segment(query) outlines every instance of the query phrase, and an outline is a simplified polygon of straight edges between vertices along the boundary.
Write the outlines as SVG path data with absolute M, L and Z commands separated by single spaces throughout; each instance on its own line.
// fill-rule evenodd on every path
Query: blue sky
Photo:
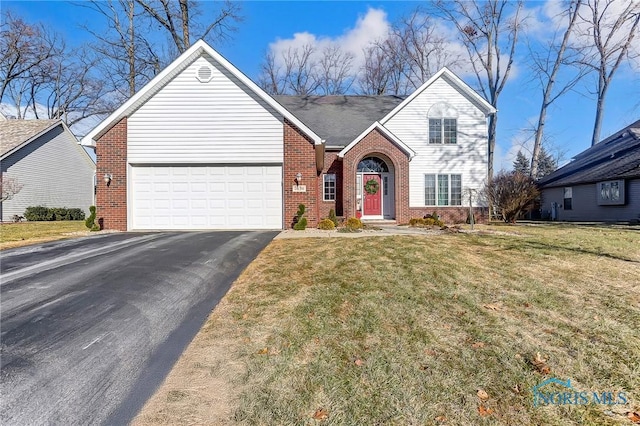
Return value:
M 378 2 L 356 1 L 349 2 L 309 1 L 272 2 L 268 1 L 247 1 L 241 3 L 244 20 L 231 40 L 214 47 L 243 72 L 256 82 L 260 64 L 268 50 L 295 43 L 301 39 L 318 41 L 330 40 L 353 45 L 354 49 L 382 27 L 409 13 L 420 2 Z M 516 61 L 516 72 L 508 82 L 499 102 L 498 131 L 495 169 L 510 168 L 513 157 L 522 145 L 527 146 L 525 131 L 536 118 L 539 107 L 539 90 L 532 85 L 524 62 L 525 50 L 523 45 Z M 572 93 L 560 99 L 549 111 L 547 135 L 552 140 L 550 150 L 563 152 L 565 160 L 589 147 L 595 112 L 595 98 L 587 92 L 596 82 L 592 75 L 585 80 L 577 93 Z M 68 2 L 54 1 L 2 1 L 2 11 L 9 9 L 29 22 L 39 22 L 63 35 L 70 45 L 92 40 L 80 27 L 83 23 L 100 28 L 100 22 L 89 10 Z M 602 132 L 603 138 L 640 118 L 640 68 L 625 67 L 619 71 L 608 95 Z M 544 8 L 545 2 L 527 2 L 527 8 L 531 10 Z M 473 87 L 476 79 L 470 75 L 459 75 Z

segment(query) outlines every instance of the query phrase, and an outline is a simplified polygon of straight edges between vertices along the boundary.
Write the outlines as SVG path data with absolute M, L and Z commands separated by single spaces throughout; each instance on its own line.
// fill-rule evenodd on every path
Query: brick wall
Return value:
M 318 193 L 319 219 L 328 218 L 330 209 L 334 209 L 337 216 L 343 216 L 343 187 L 342 162 L 338 157 L 338 152 L 325 152 L 324 163 L 324 169 L 318 179 Z M 323 174 L 336 174 L 336 201 L 324 201 L 324 189 Z
M 100 228 L 127 231 L 127 120 L 125 116 L 96 142 L 96 150 L 97 162 L 96 166 L 97 180 L 96 206 L 97 210 L 97 220 L 101 227 Z M 113 176 L 109 186 L 104 182 L 104 176 L 107 172 Z
M 284 124 L 284 163 L 283 167 L 284 187 L 284 229 L 292 228 L 299 204 L 305 204 L 308 227 L 316 227 L 318 220 L 318 180 L 321 180 L 316 171 L 314 142 L 300 131 L 297 127 L 285 119 Z M 302 173 L 301 185 L 306 185 L 306 192 L 293 192 L 292 188 L 296 183 L 296 173 Z
M 380 154 L 391 161 L 394 170 L 395 180 L 395 214 L 397 223 L 408 223 L 410 218 L 409 209 L 409 157 L 375 128 L 350 150 L 345 155 L 343 159 L 343 186 L 344 202 L 343 209 L 345 218 L 356 217 L 356 176 L 358 164 L 363 157 Z
M 435 211 L 445 224 L 455 224 L 466 223 L 468 217 L 469 209 L 468 207 L 441 207 L 431 206 L 433 207 L 410 208 L 409 211 L 410 215 L 409 219 L 414 218 L 421 218 L 427 215 L 432 215 Z M 483 207 L 474 207 L 475 223 L 488 223 L 488 209 Z M 408 223 L 408 220 L 403 222 L 398 221 L 399 224 L 404 224 Z

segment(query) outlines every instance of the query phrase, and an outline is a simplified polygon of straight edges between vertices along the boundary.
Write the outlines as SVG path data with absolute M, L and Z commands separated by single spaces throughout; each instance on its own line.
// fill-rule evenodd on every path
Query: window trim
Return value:
M 331 202 L 336 201 L 337 195 L 337 177 L 335 173 L 324 173 L 323 176 L 323 201 L 327 201 Z M 333 182 L 333 188 L 331 188 L 326 185 Z M 332 196 L 334 198 L 327 198 L 327 195 Z M 331 177 L 331 180 L 327 180 L 328 177 Z
M 458 173 L 424 173 L 424 205 L 427 207 L 462 207 L 462 174 Z M 458 176 L 460 185 L 460 195 L 459 204 L 453 204 L 452 196 L 453 192 L 452 182 L 453 182 L 452 176 Z M 447 192 L 447 197 L 446 204 L 440 204 L 440 184 L 442 176 L 446 176 Z M 432 197 L 434 204 L 429 204 L 427 198 L 427 185 L 429 179 L 434 186 L 430 188 L 433 192 L 434 197 Z

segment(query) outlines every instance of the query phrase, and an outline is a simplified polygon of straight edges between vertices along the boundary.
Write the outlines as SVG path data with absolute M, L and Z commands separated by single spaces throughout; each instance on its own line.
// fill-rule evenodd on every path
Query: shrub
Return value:
M 304 216 L 305 212 L 306 212 L 306 208 L 304 204 L 299 204 L 298 210 L 296 214 L 296 222 L 293 227 L 294 230 L 305 230 L 307 225 L 307 220 Z
M 444 226 L 444 222 L 438 219 L 435 219 L 431 216 L 428 215 L 423 218 L 413 218 L 409 220 L 409 225 L 415 227 L 426 227 L 435 226 L 442 227 Z
M 360 230 L 363 228 L 363 224 L 361 220 L 360 219 L 355 217 L 350 217 L 345 223 L 345 228 L 350 231 Z
M 484 194 L 489 203 L 501 214 L 502 218 L 505 222 L 515 223 L 516 219 L 523 213 L 530 208 L 535 200 L 539 195 L 539 191 L 534 181 L 530 176 L 514 171 L 510 172 L 501 172 L 485 185 Z
M 24 218 L 30 221 L 50 221 L 73 220 L 84 220 L 85 216 L 84 211 L 78 208 L 52 208 L 41 206 L 31 206 L 26 208 L 24 215 Z
M 337 227 L 339 223 L 334 209 L 330 209 L 328 219 L 332 221 L 334 225 L 334 227 Z
M 98 231 L 100 230 L 100 226 L 95 222 L 96 216 L 96 207 L 94 206 L 90 206 L 89 208 L 90 212 L 90 216 L 86 219 L 85 224 L 85 225 L 89 230 L 94 231 Z
M 335 225 L 333 221 L 331 219 L 327 218 L 326 218 L 322 220 L 321 220 L 318 225 L 318 229 L 325 230 L 331 230 L 335 229 Z

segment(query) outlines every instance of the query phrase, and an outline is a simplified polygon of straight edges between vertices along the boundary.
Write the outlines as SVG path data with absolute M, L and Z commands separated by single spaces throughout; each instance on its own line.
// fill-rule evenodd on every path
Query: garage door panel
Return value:
M 282 225 L 282 166 L 188 166 L 132 166 L 132 229 L 280 229 Z

